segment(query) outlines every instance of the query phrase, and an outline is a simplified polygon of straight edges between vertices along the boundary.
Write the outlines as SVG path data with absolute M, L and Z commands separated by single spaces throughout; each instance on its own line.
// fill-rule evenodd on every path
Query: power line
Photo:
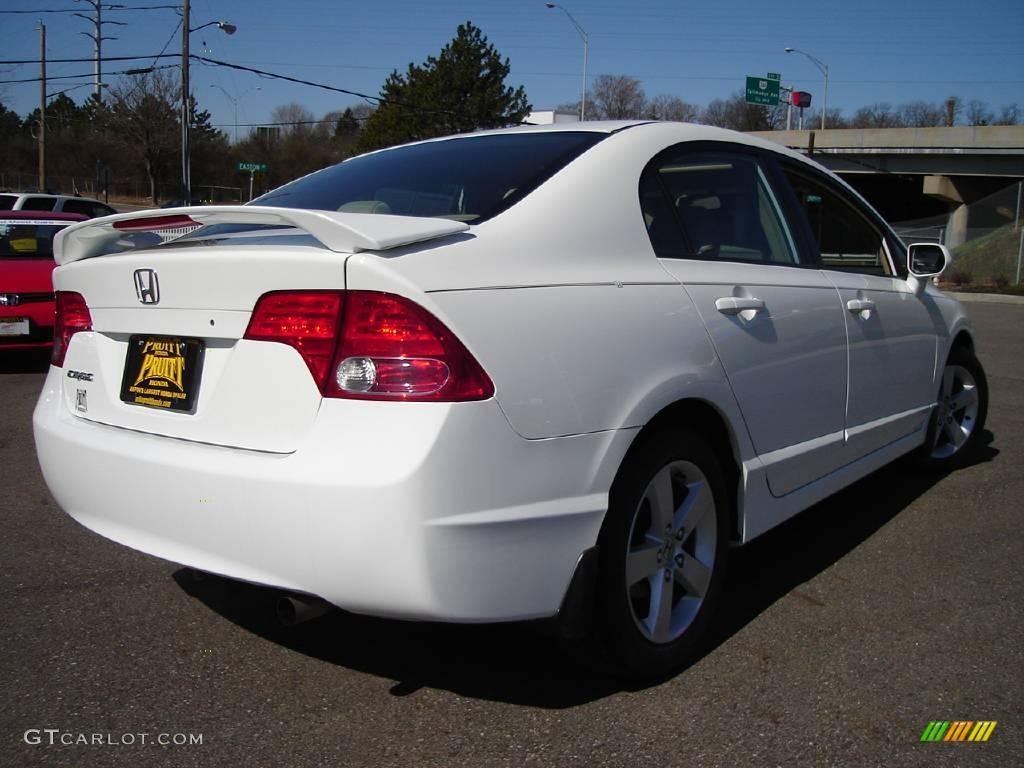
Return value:
M 384 103 L 389 101 L 383 98 L 311 81 L 301 79 L 222 61 L 199 56 L 193 55 L 190 58 L 201 62 L 256 74 L 262 77 L 273 79 L 278 79 L 353 96 Z
M 148 10 L 169 9 L 180 10 L 180 6 L 174 5 L 138 6 L 103 5 L 102 10 L 119 11 L 124 11 L 128 10 L 133 11 Z M 47 13 L 47 14 L 64 13 L 76 13 L 78 9 L 41 9 L 37 10 L 0 10 L 0 14 L 26 14 L 33 15 Z
M 55 76 L 48 76 L 46 81 L 73 79 L 90 78 L 94 76 L 94 72 L 84 74 Z M 0 84 L 13 84 L 37 82 L 42 81 L 41 77 L 16 80 L 0 80 Z M 110 75 L 122 75 L 139 74 L 138 70 L 124 70 L 106 73 Z M 161 66 L 154 66 L 146 69 L 173 69 L 179 65 L 163 65 Z
M 301 79 L 200 56 L 193 55 L 189 58 L 205 63 L 252 73 L 268 79 L 277 79 L 353 96 L 382 105 L 389 104 L 416 111 L 437 114 L 451 114 L 450 110 L 432 109 L 413 105 L 379 96 L 376 96 L 311 81 Z
M 160 54 L 156 56 L 150 55 L 140 56 L 129 56 L 103 57 L 100 61 L 129 61 L 162 58 L 180 58 L 180 54 Z M 47 63 L 92 63 L 95 59 L 90 57 L 84 58 L 67 58 L 57 59 L 47 57 Z M 28 60 L 0 60 L 0 65 L 10 65 L 39 64 L 39 59 L 32 59 Z
M 312 120 L 298 121 L 270 122 L 246 123 L 231 123 L 209 124 L 213 127 L 223 128 L 235 126 L 240 127 L 266 127 L 281 126 L 304 125 L 312 125 L 326 123 L 337 123 L 337 118 L 325 118 Z M 358 116 L 352 115 L 352 119 L 360 122 L 368 120 L 370 116 Z

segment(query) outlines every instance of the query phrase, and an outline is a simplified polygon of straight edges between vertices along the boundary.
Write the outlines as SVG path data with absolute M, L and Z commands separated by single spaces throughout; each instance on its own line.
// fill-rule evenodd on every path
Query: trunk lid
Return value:
M 467 225 L 447 220 L 246 207 L 221 207 L 166 210 L 119 215 L 81 223 L 59 233 L 54 250 L 59 267 L 54 271 L 55 290 L 80 292 L 89 308 L 93 330 L 72 335 L 64 361 L 63 398 L 67 412 L 78 418 L 158 436 L 275 453 L 294 452 L 315 421 L 322 397 L 306 364 L 297 350 L 280 343 L 242 339 L 259 296 L 275 290 L 344 290 L 347 254 L 372 248 L 381 250 L 463 231 Z M 213 230 L 199 230 L 159 246 L 133 250 L 133 236 L 182 225 L 182 215 L 205 224 L 252 225 L 257 229 L 220 235 Z

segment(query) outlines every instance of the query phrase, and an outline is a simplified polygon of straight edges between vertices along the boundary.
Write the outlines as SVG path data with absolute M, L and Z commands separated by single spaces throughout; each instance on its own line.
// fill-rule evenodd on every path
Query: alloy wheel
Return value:
M 718 524 L 713 493 L 706 477 L 695 464 L 685 461 L 674 461 L 661 468 L 649 482 L 634 513 L 627 545 L 625 568 L 626 589 L 632 618 L 645 638 L 657 644 L 670 643 L 683 635 L 695 618 L 708 592 L 715 563 Z

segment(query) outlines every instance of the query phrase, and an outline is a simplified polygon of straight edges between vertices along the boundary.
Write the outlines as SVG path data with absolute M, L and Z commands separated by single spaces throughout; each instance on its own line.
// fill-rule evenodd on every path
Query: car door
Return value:
M 845 423 L 847 449 L 851 461 L 919 429 L 928 417 L 936 395 L 934 388 L 937 344 L 936 321 L 940 316 L 927 295 L 917 296 L 905 279 L 905 273 L 891 256 L 893 248 L 902 248 L 880 220 L 850 192 L 826 175 L 794 164 L 785 164 L 782 171 L 796 197 L 802 227 L 807 226 L 812 242 L 818 249 L 824 275 L 837 288 L 844 311 L 850 351 L 849 390 Z
M 772 495 L 782 496 L 825 475 L 843 464 L 843 434 L 847 373 L 845 321 L 833 286 L 815 264 L 803 263 L 757 154 L 714 143 L 690 143 L 663 152 L 648 165 L 641 179 L 641 203 L 652 244 L 665 269 L 680 281 L 700 313 L 736 397 L 753 444 L 763 464 Z

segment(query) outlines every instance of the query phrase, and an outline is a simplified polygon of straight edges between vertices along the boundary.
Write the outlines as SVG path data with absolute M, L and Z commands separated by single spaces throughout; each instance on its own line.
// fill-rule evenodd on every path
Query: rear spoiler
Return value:
M 217 224 L 283 225 L 297 228 L 309 234 L 331 251 L 350 253 L 384 250 L 428 240 L 468 230 L 468 224 L 448 219 L 256 206 L 198 206 L 168 209 L 156 209 L 113 215 L 77 223 L 58 232 L 55 236 L 53 249 L 56 262 L 62 264 L 122 251 L 116 244 L 129 233 L 173 229 L 180 231 L 182 227 Z

